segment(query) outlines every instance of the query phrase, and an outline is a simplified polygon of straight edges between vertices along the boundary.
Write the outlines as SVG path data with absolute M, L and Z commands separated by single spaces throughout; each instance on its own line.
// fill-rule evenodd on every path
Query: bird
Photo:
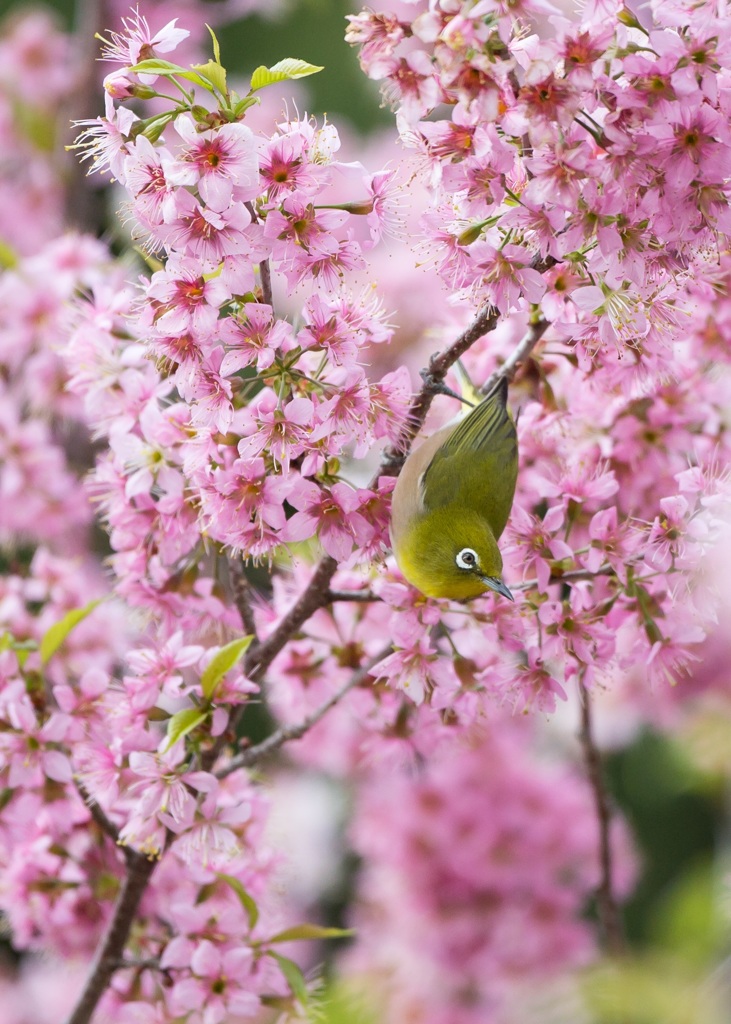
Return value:
M 508 383 L 503 377 L 487 396 L 456 423 L 449 422 L 412 451 L 405 461 L 392 494 L 390 537 L 396 561 L 406 579 L 427 597 L 466 601 L 492 590 L 511 601 L 515 599 L 502 578 L 502 558 L 497 543 L 507 523 L 514 498 L 518 467 L 518 444 L 514 421 L 507 405 Z

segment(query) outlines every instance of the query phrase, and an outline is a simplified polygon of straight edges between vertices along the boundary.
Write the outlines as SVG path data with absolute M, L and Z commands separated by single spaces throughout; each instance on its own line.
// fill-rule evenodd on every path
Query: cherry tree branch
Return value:
M 616 570 L 608 562 L 595 570 L 583 569 L 571 570 L 561 573 L 552 573 L 549 577 L 549 584 L 568 582 L 574 582 L 588 580 L 601 576 L 614 575 Z M 369 603 L 381 601 L 381 597 L 370 590 L 355 591 L 331 589 L 327 595 L 327 603 L 347 601 L 361 603 Z M 520 591 L 527 591 L 539 585 L 537 577 L 514 584 L 510 583 L 510 589 L 515 592 Z
M 310 617 L 328 602 L 329 584 L 337 569 L 338 563 L 332 557 L 324 555 L 318 563 L 308 585 L 290 610 L 283 617 L 273 632 L 258 645 L 250 647 L 243 664 L 245 672 L 250 679 L 259 682 L 269 666 L 291 638 Z
M 434 397 L 450 369 L 469 349 L 479 339 L 496 328 L 501 314 L 492 305 L 486 305 L 477 315 L 472 322 L 445 351 L 432 356 L 422 386 L 413 399 L 405 425 L 395 445 L 385 450 L 376 478 L 380 476 L 397 476 L 419 431 L 423 425 Z
M 361 685 L 368 677 L 374 667 L 391 653 L 392 646 L 390 642 L 350 676 L 348 680 L 317 708 L 297 724 L 281 727 L 259 744 L 241 752 L 215 773 L 218 778 L 223 778 L 239 768 L 251 766 L 281 747 L 286 743 L 300 738 L 322 719 L 329 710 L 342 700 L 349 691 Z
M 449 370 L 474 343 L 497 326 L 501 314 L 489 304 L 479 312 L 472 322 L 444 352 L 434 355 L 430 361 L 427 377 L 412 401 L 405 425 L 395 446 L 385 451 L 378 469 L 369 485 L 376 486 L 379 478 L 384 475 L 397 476 L 416 435 L 423 424 L 435 393 L 435 386 L 443 382 Z M 261 680 L 269 666 L 291 638 L 314 613 L 331 602 L 329 585 L 337 569 L 337 561 L 325 554 L 316 566 L 311 580 L 295 604 L 266 639 L 251 646 L 244 660 L 244 671 L 250 679 L 257 682 Z M 205 769 L 209 770 L 225 746 L 226 740 L 222 735 L 203 759 Z M 248 614 L 244 607 L 242 615 L 243 626 L 250 632 L 244 616 Z M 234 729 L 240 717 L 240 711 L 231 723 Z
M 157 863 L 136 852 L 125 850 L 127 870 L 108 930 L 90 970 L 85 988 L 67 1024 L 89 1024 L 98 1003 L 123 960 L 124 949 L 143 894 Z M 407 423 L 396 447 L 386 451 L 372 485 L 383 475 L 397 475 L 416 435 L 423 424 L 435 393 L 434 387 L 443 381 L 450 368 L 478 339 L 496 328 L 500 315 L 492 306 L 486 306 L 475 318 L 470 326 L 443 352 L 431 358 L 427 380 L 413 399 Z M 343 599 L 342 593 L 331 591 L 329 585 L 337 569 L 337 561 L 326 555 L 319 561 L 308 584 L 298 599 L 267 638 L 251 645 L 244 661 L 244 670 L 251 680 L 260 681 L 275 658 L 308 619 L 319 609 L 337 599 Z M 217 773 L 219 779 L 241 767 L 253 765 L 288 742 L 300 738 L 316 724 L 351 690 L 364 682 L 375 665 L 390 653 L 390 643 L 359 669 L 317 709 L 296 725 L 281 727 L 265 740 L 233 757 Z M 256 636 L 248 586 L 240 565 L 232 566 L 235 601 L 246 631 Z M 546 328 L 547 324 L 540 329 L 536 324 L 510 358 L 497 372 L 498 376 L 508 375 L 526 358 Z M 79 790 L 99 827 L 116 842 L 119 836 L 116 827 L 81 785 Z M 264 301 L 271 303 L 271 283 L 268 266 L 261 264 L 260 271 Z M 210 769 L 226 743 L 222 736 L 204 758 L 204 767 Z
M 107 816 L 101 807 L 92 795 L 78 778 L 74 776 L 74 783 L 81 798 L 88 810 L 92 818 L 104 834 L 116 844 L 119 842 L 119 832 L 117 828 L 114 824 Z M 127 853 L 127 848 L 125 847 L 123 852 Z
M 448 372 L 461 356 L 478 340 L 495 329 L 502 315 L 493 307 L 488 304 L 449 348 L 431 357 L 428 369 L 424 375 L 424 384 L 413 400 L 405 426 L 396 444 L 385 452 L 377 476 L 397 476 L 409 452 L 412 443 L 424 423 L 433 399 Z M 526 334 L 508 358 L 491 376 L 480 391 L 486 394 L 504 377 L 511 381 L 518 367 L 524 362 L 538 343 L 549 326 L 549 322 L 541 318 L 531 324 Z M 534 267 L 545 270 L 550 264 L 548 260 L 543 262 L 534 261 Z
M 254 618 L 251 597 L 251 586 L 246 576 L 243 557 L 239 556 L 230 560 L 234 601 L 247 634 L 254 637 L 254 643 L 258 642 L 256 624 Z
M 592 790 L 599 829 L 600 882 L 596 892 L 597 911 L 607 950 L 614 955 L 620 955 L 624 949 L 624 938 L 619 907 L 613 888 L 612 853 L 610 835 L 612 813 L 605 782 L 601 755 L 596 745 L 593 732 L 593 721 L 591 697 L 584 683 L 579 681 L 579 690 L 581 713 L 580 739 L 589 782 Z
M 121 960 L 143 894 L 158 861 L 133 852 L 128 860 L 127 871 L 104 939 L 99 946 L 83 991 L 66 1024 L 89 1024 L 97 1006 Z
M 259 271 L 262 289 L 263 302 L 273 308 L 273 297 L 270 264 L 268 259 L 262 259 L 259 265 Z
M 380 597 L 369 590 L 363 590 L 355 591 L 330 589 L 328 592 L 328 603 L 347 601 L 351 601 L 361 603 L 368 603 L 381 601 Z
M 483 395 L 489 394 L 501 378 L 512 380 L 518 367 L 526 360 L 550 325 L 545 319 L 540 318 L 531 324 L 523 338 L 503 364 L 490 376 L 480 390 Z
M 397 476 L 416 436 L 423 425 L 435 393 L 451 368 L 477 340 L 495 329 L 502 315 L 492 305 L 486 305 L 476 316 L 471 323 L 446 350 L 431 357 L 423 385 L 413 398 L 404 427 L 396 444 L 384 452 L 380 465 L 369 485 L 376 486 L 380 476 Z M 251 646 L 244 661 L 244 670 L 252 681 L 261 681 L 269 666 L 291 638 L 315 612 L 336 600 L 344 600 L 340 593 L 335 599 L 329 585 L 337 569 L 337 561 L 325 554 L 316 566 L 311 580 L 295 604 L 266 639 Z M 516 349 L 494 375 L 495 381 L 502 376 L 512 377 L 518 365 L 526 359 L 549 325 L 542 318 L 534 323 Z M 226 740 L 222 735 L 204 758 L 204 767 L 210 769 L 225 746 Z M 246 605 L 241 606 L 236 598 L 244 628 L 253 633 Z M 534 261 L 534 267 L 543 271 L 551 264 L 549 258 L 545 261 Z M 234 729 L 241 715 L 241 710 L 231 722 Z M 356 600 L 369 600 L 365 597 Z
M 273 299 L 271 273 L 270 263 L 268 259 L 262 259 L 259 264 L 259 272 L 261 284 L 263 302 L 273 308 Z M 247 201 L 245 205 L 254 223 L 258 223 L 260 219 L 257 213 L 253 202 Z

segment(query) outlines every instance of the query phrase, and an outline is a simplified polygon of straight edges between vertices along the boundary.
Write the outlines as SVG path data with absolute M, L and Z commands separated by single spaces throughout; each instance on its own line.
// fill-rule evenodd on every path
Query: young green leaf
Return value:
M 82 608 L 70 610 L 59 622 L 52 625 L 46 632 L 40 642 L 40 651 L 42 663 L 46 664 L 77 625 L 84 619 L 100 604 L 102 599 L 96 599 Z
M 246 96 L 238 101 L 233 107 L 233 116 L 237 118 L 241 116 L 248 108 L 254 105 L 258 105 L 261 101 L 259 97 L 251 96 Z
M 295 962 L 273 951 L 268 951 L 268 955 L 277 961 L 288 984 L 295 997 L 302 1006 L 307 1006 L 309 996 L 305 979 L 301 970 Z
M 189 70 L 170 62 L 156 58 L 141 61 L 129 70 L 142 74 L 154 74 L 166 77 L 180 77 L 199 85 L 212 92 L 213 88 L 210 81 L 193 70 Z
M 305 923 L 291 927 L 267 939 L 268 943 L 275 943 L 300 940 L 322 939 L 348 937 L 354 934 L 354 929 L 344 929 L 333 927 L 325 927 L 313 924 Z
M 217 37 L 214 32 L 210 25 L 206 24 L 206 27 L 210 34 L 212 39 L 213 48 L 215 61 L 220 65 L 221 64 L 220 47 Z
M 174 120 L 177 115 L 175 111 L 168 111 L 149 119 L 145 122 L 144 129 L 141 133 L 153 143 L 158 140 L 169 123 Z M 136 122 L 133 128 L 135 128 L 142 122 Z
M 324 67 L 312 65 L 304 61 L 293 58 L 286 58 L 274 64 L 271 68 L 260 66 L 253 72 L 251 80 L 251 91 L 253 92 L 265 87 L 279 82 L 298 79 L 317 73 Z
M 190 708 L 175 713 L 168 722 L 167 735 L 167 741 L 163 749 L 163 753 L 167 752 L 180 739 L 191 732 L 199 725 L 207 719 L 209 712 L 198 708 Z
M 231 669 L 247 650 L 253 640 L 253 636 L 246 636 L 233 641 L 221 648 L 204 670 L 201 677 L 201 685 L 204 697 L 208 700 L 212 699 L 219 683 L 227 672 Z
M 217 877 L 230 886 L 236 894 L 248 916 L 249 927 L 252 931 L 259 919 L 259 912 L 258 907 L 254 899 L 239 880 L 233 876 L 223 873 L 217 873 Z
M 155 74 L 161 74 L 165 75 L 176 74 L 183 74 L 186 70 L 184 67 L 159 58 L 150 58 L 142 61 L 130 68 L 129 70 L 136 73 Z
M 219 93 L 225 95 L 227 91 L 226 78 L 226 69 L 215 61 L 210 60 L 206 63 L 192 65 L 192 68 L 211 84 Z

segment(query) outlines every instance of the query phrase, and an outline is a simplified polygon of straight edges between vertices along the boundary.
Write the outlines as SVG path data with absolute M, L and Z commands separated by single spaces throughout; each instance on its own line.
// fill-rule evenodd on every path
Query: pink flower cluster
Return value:
M 110 915 L 124 875 L 123 857 L 108 836 L 115 829 L 119 844 L 162 859 L 140 909 L 141 926 L 129 948 L 131 968 L 118 972 L 104 1003 L 107 1016 L 123 1021 L 170 1019 L 189 1013 L 191 1020 L 220 1021 L 236 1014 L 249 1018 L 259 1011 L 262 997 L 286 997 L 288 988 L 271 954 L 281 913 L 266 892 L 274 858 L 262 836 L 268 805 L 242 769 L 219 781 L 213 773 L 194 769 L 181 742 L 162 744 L 156 711 L 186 708 L 201 697 L 200 677 L 219 650 L 183 643 L 180 632 L 162 642 L 130 649 L 121 607 L 103 602 L 70 632 L 57 650 L 43 649 L 57 624 L 100 591 L 99 582 L 73 564 L 38 549 L 27 575 L 0 578 L 0 626 L 6 641 L 0 651 L 0 773 L 4 791 L 0 831 L 0 907 L 11 928 L 16 949 L 52 951 L 63 957 L 91 956 Z M 234 670 L 220 684 L 220 700 L 230 705 L 245 699 L 251 688 Z M 214 737 L 226 727 L 226 710 L 210 707 L 207 727 Z M 124 655 L 127 671 L 117 678 L 116 664 Z M 85 803 L 91 800 L 103 817 L 102 824 Z
M 577 779 L 529 756 L 530 735 L 509 719 L 513 709 L 551 711 L 571 691 L 613 686 L 631 702 L 630 675 L 661 708 L 670 683 L 685 678 L 714 624 L 714 597 L 701 576 L 728 527 L 728 356 L 731 333 L 731 262 L 727 254 L 730 56 L 715 5 L 656 4 L 648 29 L 615 3 L 589 3 L 573 22 L 539 0 L 515 3 L 405 3 L 403 16 L 370 12 L 351 17 L 349 33 L 370 76 L 383 81 L 434 202 L 422 222 L 424 241 L 466 326 L 486 303 L 503 317 L 463 355 L 476 382 L 518 366 L 510 403 L 518 410 L 521 467 L 512 519 L 501 543 L 515 604 L 486 597 L 464 606 L 426 600 L 405 583 L 387 552 L 391 478 L 377 469 L 382 448 L 408 444 L 414 411 L 408 372 L 374 373 L 373 354 L 396 333 L 367 278 L 375 245 L 398 226 L 399 205 L 409 198 L 390 169 L 374 173 L 344 158 L 334 125 L 288 114 L 258 135 L 244 120 L 262 84 L 237 95 L 217 58 L 188 70 L 172 62 L 187 33 L 172 22 L 156 31 L 137 13 L 107 43 L 106 116 L 83 124 L 81 150 L 127 192 L 127 222 L 151 267 L 135 286 L 95 241 L 60 240 L 4 278 L 0 346 L 3 385 L 0 541 L 55 542 L 88 514 L 62 445 L 59 416 L 88 423 L 101 450 L 87 487 L 109 534 L 115 595 L 140 616 L 133 638 L 119 624 L 118 604 L 97 606 L 48 653 L 54 626 L 104 589 L 39 547 L 27 573 L 19 565 L 0 589 L 1 904 L 18 947 L 90 954 L 124 884 L 149 872 L 123 959 L 101 1004 L 109 1020 L 214 1024 L 304 1000 L 295 965 L 279 958 L 271 854 L 262 835 L 268 803 L 247 768 L 241 713 L 260 692 L 285 725 L 307 725 L 294 757 L 360 782 L 352 835 L 365 856 L 363 942 L 353 962 L 398 978 L 392 1015 L 426 1022 L 498 1020 L 510 979 L 563 971 L 595 954 L 580 908 L 597 882 L 597 823 Z M 317 69 L 291 59 L 262 76 L 298 78 Z M 432 989 L 408 977 L 414 957 L 434 968 Z M 388 942 L 376 934 L 376 914 L 389 921 Z M 260 562 L 261 594 L 246 576 Z
M 731 155 L 729 122 L 731 56 L 722 6 L 653 3 L 649 30 L 618 0 L 591 0 L 573 20 L 544 0 L 517 4 L 425 1 L 408 5 L 408 15 L 367 12 L 351 16 L 347 39 L 361 46 L 361 65 L 396 107 L 402 141 L 422 153 L 431 168 L 435 207 L 424 226 L 443 278 L 457 298 L 490 302 L 505 314 L 535 303 L 569 338 L 584 370 L 623 358 L 648 370 L 666 362 L 668 339 L 681 330 L 687 305 L 684 285 L 695 277 L 712 274 L 731 224 L 727 169 Z M 536 265 L 559 263 L 548 275 L 539 274 Z
M 81 70 L 69 36 L 61 31 L 54 14 L 38 5 L 4 19 L 0 36 L 0 143 L 4 155 L 0 185 L 0 238 L 2 242 L 2 267 L 10 266 L 17 256 L 36 255 L 44 244 L 58 237 L 64 226 L 65 175 L 70 173 L 72 162 L 54 143 L 61 134 L 66 140 L 68 104 L 81 83 Z
M 166 255 L 164 265 L 144 284 L 144 295 L 122 309 L 118 295 L 101 296 L 84 309 L 66 352 L 74 390 L 84 395 L 88 416 L 109 438 L 109 455 L 97 470 L 94 491 L 109 525 L 122 592 L 133 601 L 192 613 L 191 589 L 213 619 L 226 615 L 200 569 L 200 538 L 256 559 L 269 558 L 282 542 L 300 542 L 317 535 L 327 553 L 342 561 L 358 548 L 368 556 L 386 538 L 377 489 L 351 486 L 339 478 L 338 465 L 344 454 L 361 456 L 375 444 L 395 440 L 404 419 L 411 387 L 403 370 L 370 383 L 360 353 L 391 338 L 382 310 L 366 295 L 350 295 L 338 287 L 346 271 L 364 266 L 364 254 L 390 214 L 390 174 L 372 175 L 334 159 L 340 143 L 334 126 L 307 120 L 281 122 L 271 138 L 258 139 L 244 123 L 223 123 L 208 131 L 190 112 L 177 113 L 155 145 L 144 134 L 144 123 L 126 108 L 110 109 L 108 118 L 88 127 L 85 133 L 97 166 L 107 166 L 130 193 L 130 211 L 147 246 Z M 274 313 L 270 274 L 276 284 L 302 299 L 289 319 Z M 332 202 L 343 175 L 350 178 L 357 203 Z M 359 242 L 355 222 L 366 218 L 373 223 Z M 287 521 L 285 501 L 297 512 Z
M 0 531 L 0 542 L 54 543 L 56 549 L 84 551 L 91 514 L 79 477 L 93 460 L 80 401 L 65 390 L 67 372 L 59 352 L 68 324 L 68 304 L 72 297 L 110 275 L 113 265 L 105 246 L 91 238 L 68 235 L 48 243 L 36 254 L 23 259 L 0 279 Z
M 587 785 L 561 767 L 537 759 L 530 749 L 531 731 L 505 720 L 495 727 L 462 734 L 459 743 L 428 760 L 419 774 L 373 774 L 364 787 L 359 817 L 353 828 L 354 847 L 365 860 L 354 920 L 361 940 L 349 959 L 348 969 L 366 971 L 389 993 L 386 1021 L 443 1024 L 489 1024 L 517 1019 L 506 1013 L 506 1005 L 527 981 L 533 986 L 590 960 L 595 953 L 590 925 L 580 919 L 581 909 L 598 883 L 596 858 L 597 826 Z M 624 846 L 615 877 L 619 890 L 626 890 L 633 871 Z

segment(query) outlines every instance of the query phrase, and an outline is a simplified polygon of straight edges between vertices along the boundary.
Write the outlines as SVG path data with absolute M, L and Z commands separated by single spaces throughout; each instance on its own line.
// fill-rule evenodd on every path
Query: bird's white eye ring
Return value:
M 474 570 L 479 564 L 479 558 L 476 552 L 470 548 L 465 548 L 460 550 L 456 557 L 456 563 L 459 568 L 467 570 Z

